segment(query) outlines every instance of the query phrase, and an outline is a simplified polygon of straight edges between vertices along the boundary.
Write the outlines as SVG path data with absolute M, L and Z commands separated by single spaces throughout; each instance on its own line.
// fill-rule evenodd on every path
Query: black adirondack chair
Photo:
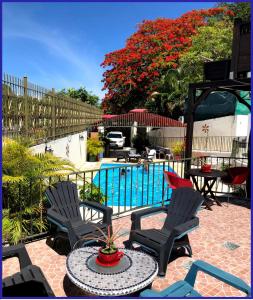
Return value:
M 3 247 L 3 260 L 13 257 L 18 257 L 20 265 L 20 272 L 18 272 L 13 275 L 7 277 L 2 280 L 2 292 L 4 297 L 53 297 L 55 296 L 53 292 L 41 270 L 38 266 L 33 265 L 25 248 L 24 244 L 18 244 L 18 245 L 7 247 Z
M 75 183 L 68 181 L 57 182 L 54 186 L 47 187 L 46 194 L 51 206 L 47 211 L 47 218 L 52 225 L 51 229 L 54 236 L 54 243 L 60 238 L 68 237 L 70 244 L 72 250 L 77 242 L 86 236 L 94 236 L 101 237 L 101 232 L 95 227 L 99 227 L 102 231 L 107 232 L 108 226 L 112 224 L 111 215 L 112 217 L 112 208 L 104 206 L 102 204 L 90 201 L 85 201 L 81 202 L 78 197 L 77 186 Z M 80 206 L 84 206 L 87 208 L 94 210 L 103 214 L 102 222 L 98 223 L 93 223 L 89 221 L 82 220 L 80 212 Z M 87 239 L 83 242 L 89 242 Z
M 196 216 L 197 211 L 204 199 L 199 192 L 193 190 L 192 188 L 184 187 L 173 190 L 171 201 L 168 206 L 151 208 L 132 213 L 131 217 L 132 225 L 129 240 L 124 243 L 127 248 L 133 248 L 133 243 L 136 243 L 149 250 L 154 253 L 158 260 L 159 268 L 158 276 L 163 276 L 165 275 L 172 248 L 185 247 L 188 251 L 190 257 L 192 255 L 192 251 L 188 237 L 188 233 L 197 227 L 199 223 L 199 219 Z M 162 229 L 151 229 L 141 230 L 141 218 L 142 217 L 152 214 L 162 212 L 168 213 Z

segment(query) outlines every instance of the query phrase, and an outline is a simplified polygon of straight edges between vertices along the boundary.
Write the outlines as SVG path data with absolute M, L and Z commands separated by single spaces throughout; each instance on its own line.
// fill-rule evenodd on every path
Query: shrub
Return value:
M 174 155 L 181 155 L 185 152 L 184 151 L 185 146 L 183 142 L 176 142 L 172 147 L 172 151 Z
M 81 188 L 80 193 L 80 197 L 82 201 L 86 200 L 101 203 L 101 204 L 105 201 L 105 197 L 104 195 L 96 185 L 92 183 L 88 183 L 86 182 L 84 186 Z
M 96 138 L 89 138 L 87 141 L 87 150 L 88 154 L 92 156 L 96 156 L 101 153 L 102 153 L 104 149 L 103 144 L 104 143 Z
M 17 243 L 30 234 L 34 234 L 42 232 L 46 229 L 46 223 L 44 211 L 45 204 L 44 189 L 49 185 L 48 177 L 51 177 L 52 181 L 59 180 L 59 176 L 64 176 L 70 172 L 75 171 L 72 165 L 69 161 L 61 159 L 49 153 L 37 155 L 34 155 L 27 145 L 21 140 L 3 139 L 3 156 L 2 179 L 3 183 L 2 188 L 4 214 L 3 215 L 3 239 L 11 243 Z

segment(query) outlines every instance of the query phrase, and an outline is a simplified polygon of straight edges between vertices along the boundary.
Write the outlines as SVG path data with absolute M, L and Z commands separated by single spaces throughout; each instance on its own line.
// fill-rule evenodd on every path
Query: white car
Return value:
M 107 138 L 108 138 L 110 142 L 110 146 L 112 147 L 123 148 L 125 143 L 125 137 L 124 137 L 122 132 L 116 131 L 112 131 L 107 134 Z

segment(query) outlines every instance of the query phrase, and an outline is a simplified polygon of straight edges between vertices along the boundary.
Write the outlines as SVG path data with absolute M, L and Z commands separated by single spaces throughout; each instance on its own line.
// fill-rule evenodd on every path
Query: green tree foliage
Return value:
M 232 38 L 233 30 L 233 22 L 228 18 L 218 21 L 214 21 L 210 22 L 208 26 L 203 27 L 199 29 L 198 34 L 192 38 L 192 46 L 186 53 L 181 56 L 180 62 L 180 66 L 182 70 L 182 75 L 186 84 L 203 80 L 203 65 L 205 62 L 218 60 L 227 59 L 231 57 Z
M 226 7 L 234 13 L 234 15 L 231 15 L 230 18 L 232 21 L 236 18 L 240 18 L 244 21 L 249 21 L 251 17 L 251 2 L 225 2 L 217 4 L 220 7 Z
M 30 149 L 22 142 L 9 139 L 3 139 L 3 145 L 2 178 L 3 184 L 2 188 L 3 202 L 3 239 L 11 243 L 17 243 L 30 232 L 36 233 L 45 231 L 46 225 L 43 214 L 43 208 L 45 203 L 44 194 L 44 189 L 49 183 L 46 177 L 50 176 L 54 179 L 74 171 L 74 167 L 69 161 L 61 159 L 49 153 L 37 155 L 34 155 Z
M 185 100 L 187 96 L 189 83 L 198 82 L 203 81 L 203 64 L 208 61 L 220 60 L 230 58 L 231 54 L 233 27 L 233 23 L 230 17 L 226 15 L 226 17 L 216 16 L 210 18 L 207 25 L 199 28 L 198 30 L 198 34 L 192 37 L 192 45 L 186 52 L 182 54 L 179 60 L 179 67 L 176 69 L 170 69 L 154 84 L 158 87 L 151 95 L 146 103 L 146 107 L 150 110 L 156 113 L 177 119 L 183 112 Z
M 151 111 L 158 114 L 173 118 L 178 119 L 179 116 L 183 114 L 183 109 L 185 98 L 186 93 L 187 95 L 187 85 L 185 84 L 185 80 L 182 75 L 182 72 L 180 68 L 176 69 L 172 69 L 168 70 L 166 74 L 162 76 L 160 80 L 155 83 L 157 87 L 156 91 L 151 94 L 146 103 L 145 106 L 147 108 Z
M 66 89 L 61 90 L 58 94 L 61 95 L 69 96 L 72 98 L 77 99 L 92 105 L 99 106 L 99 97 L 95 95 L 92 94 L 92 92 L 88 92 L 84 87 L 80 87 L 79 89 L 70 88 L 66 90 Z

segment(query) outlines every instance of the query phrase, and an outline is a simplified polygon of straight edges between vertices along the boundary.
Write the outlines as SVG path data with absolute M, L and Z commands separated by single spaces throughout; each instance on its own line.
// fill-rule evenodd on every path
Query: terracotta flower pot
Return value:
M 109 266 L 113 266 L 117 265 L 120 261 L 124 254 L 123 252 L 117 250 L 116 252 L 110 254 L 106 254 L 101 251 L 102 249 L 101 247 L 99 250 L 97 263 L 101 264 L 102 265 Z
M 176 155 L 174 155 L 174 159 L 177 160 L 181 160 L 181 158 L 182 158 L 180 154 Z

